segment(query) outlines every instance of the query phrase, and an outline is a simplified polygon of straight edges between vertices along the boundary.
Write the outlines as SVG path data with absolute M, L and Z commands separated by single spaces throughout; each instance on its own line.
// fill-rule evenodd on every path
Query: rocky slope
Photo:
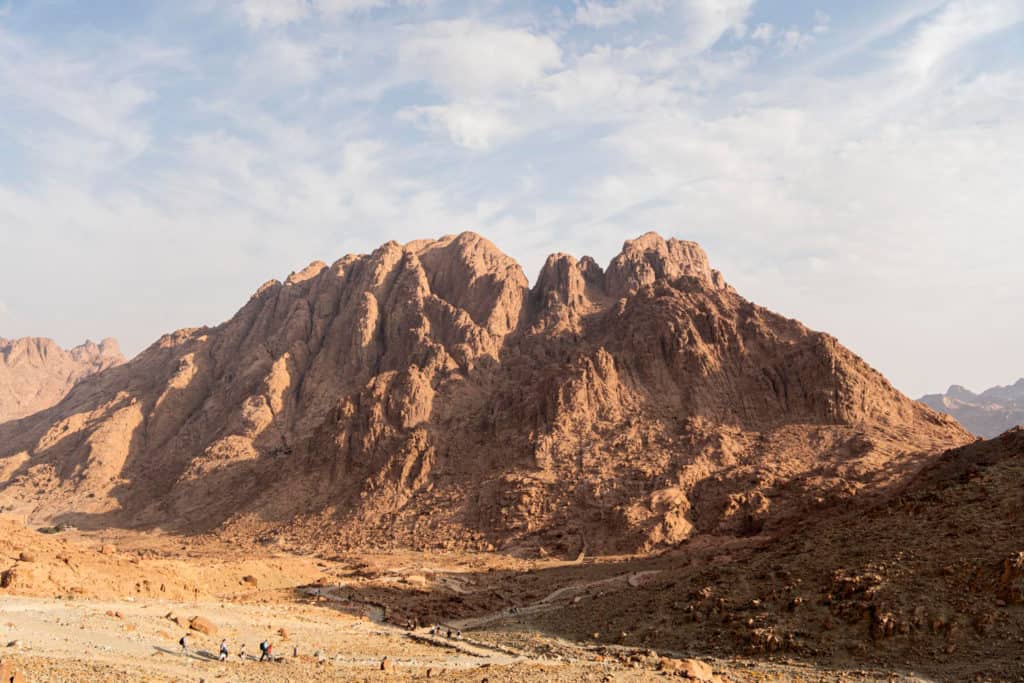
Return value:
M 500 547 L 564 554 L 641 550 L 671 545 L 698 534 L 757 535 L 800 515 L 896 484 L 914 472 L 932 453 L 971 439 L 953 420 L 907 398 L 835 339 L 755 305 L 735 293 L 695 244 L 648 234 L 628 242 L 607 268 L 560 253 L 549 257 L 532 289 L 518 264 L 481 236 L 467 233 L 437 240 L 385 244 L 370 255 L 349 255 L 329 266 L 321 262 L 261 287 L 232 319 L 216 327 L 181 330 L 165 336 L 129 363 L 79 383 L 60 406 L 0 428 L 0 503 L 40 520 L 67 520 L 79 525 L 155 525 L 178 530 L 209 530 L 303 546 Z
M 114 339 L 106 339 L 98 344 L 90 341 L 68 350 L 63 349 L 53 340 L 45 338 L 23 338 L 11 340 L 0 338 L 0 423 L 20 418 L 50 407 L 59 402 L 80 379 L 125 361 Z
M 986 438 L 994 437 L 1013 427 L 1024 424 L 1024 377 L 1012 385 L 992 387 L 978 395 L 959 385 L 953 385 L 943 394 L 932 394 L 921 397 L 919 401 L 936 410 L 953 416 L 966 428 L 973 433 Z
M 769 655 L 835 665 L 850 661 L 924 673 L 941 681 L 1017 681 L 1024 675 L 1020 644 L 1024 620 L 1024 494 L 1024 429 L 1012 430 L 995 439 L 948 451 L 882 500 L 795 524 L 771 544 L 687 546 L 650 564 L 628 584 L 598 586 L 561 595 L 563 605 L 527 621 L 531 627 L 584 640 L 596 640 L 672 650 Z M 502 593 L 515 593 L 514 586 L 502 586 Z

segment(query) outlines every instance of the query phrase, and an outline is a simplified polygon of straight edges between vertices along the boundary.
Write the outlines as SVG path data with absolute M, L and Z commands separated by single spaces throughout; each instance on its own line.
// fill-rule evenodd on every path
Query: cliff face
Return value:
M 1012 385 L 992 387 L 978 395 L 959 385 L 953 385 L 943 394 L 932 394 L 921 397 L 919 401 L 938 411 L 953 416 L 969 431 L 982 437 L 991 438 L 1019 425 L 1024 425 L 1024 377 Z
M 531 290 L 520 266 L 480 236 L 464 235 L 383 246 L 369 255 L 347 256 L 329 266 L 318 262 L 280 282 L 267 282 L 226 324 L 168 334 L 129 363 L 78 384 L 61 406 L 0 428 L 0 501 L 45 520 L 67 519 L 79 524 L 132 524 L 266 536 L 303 546 L 538 546 L 564 553 L 651 549 L 699 534 L 756 534 L 791 517 L 900 481 L 933 452 L 970 440 L 954 421 L 900 395 L 884 378 L 831 338 L 750 303 L 728 286 L 698 245 L 648 234 L 629 242 L 604 271 L 590 258 L 552 255 Z
M 125 362 L 114 339 L 106 339 L 98 344 L 88 341 L 69 350 L 64 349 L 51 339 L 41 338 L 25 338 L 10 340 L 0 338 L 0 423 L 20 418 L 50 407 L 58 403 L 79 380 L 89 375 Z

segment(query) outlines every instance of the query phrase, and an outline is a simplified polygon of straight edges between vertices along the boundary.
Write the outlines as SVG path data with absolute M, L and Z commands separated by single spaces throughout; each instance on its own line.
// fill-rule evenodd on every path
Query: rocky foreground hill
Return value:
M 993 387 L 978 394 L 958 385 L 952 385 L 944 394 L 931 394 L 923 396 L 919 400 L 935 410 L 953 416 L 966 428 L 973 433 L 986 438 L 994 437 L 1013 427 L 1024 424 L 1024 377 L 1012 385 Z
M 761 539 L 687 543 L 665 555 L 632 563 L 627 580 L 613 580 L 582 566 L 528 574 L 511 573 L 489 586 L 493 595 L 516 595 L 562 587 L 555 597 L 488 625 L 493 629 L 561 634 L 579 642 L 616 644 L 665 651 L 694 651 L 709 654 L 737 654 L 830 667 L 874 667 L 937 681 L 1019 681 L 1024 677 L 1021 635 L 1024 630 L 1024 493 L 1024 429 L 1014 429 L 990 441 L 981 441 L 944 453 L 883 498 L 802 520 L 767 542 Z M 455 595 L 447 602 L 435 595 L 423 608 L 428 619 L 453 608 L 472 613 L 473 599 Z M 841 680 L 837 674 L 819 680 Z
M 23 338 L 11 340 L 0 338 L 0 423 L 20 418 L 50 407 L 59 402 L 80 379 L 124 362 L 116 341 L 107 338 L 98 344 L 88 341 L 76 347 L 66 350 L 49 338 Z
M 182 532 L 212 530 L 302 547 L 496 548 L 567 555 L 655 549 L 699 535 L 752 536 L 866 493 L 879 494 L 911 477 L 935 453 L 972 440 L 955 421 L 907 398 L 834 338 L 755 305 L 735 292 L 696 244 L 649 234 L 628 242 L 607 267 L 560 253 L 549 257 L 532 289 L 520 266 L 481 236 L 467 233 L 435 240 L 386 244 L 369 255 L 348 255 L 331 265 L 315 263 L 281 281 L 268 282 L 228 321 L 218 326 L 181 330 L 163 337 L 130 362 L 78 383 L 61 405 L 0 427 L 0 503 L 42 522 L 70 521 L 80 526 L 154 526 Z

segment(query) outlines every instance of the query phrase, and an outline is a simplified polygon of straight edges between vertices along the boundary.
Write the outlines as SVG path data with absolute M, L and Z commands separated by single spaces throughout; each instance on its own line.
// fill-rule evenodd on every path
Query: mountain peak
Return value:
M 50 407 L 58 402 L 83 378 L 124 362 L 117 343 L 113 338 L 106 338 L 98 344 L 90 340 L 70 349 L 65 349 L 52 339 L 40 337 L 26 337 L 12 340 L 0 340 L 0 422 L 20 418 Z
M 625 241 L 621 252 L 611 262 L 606 272 L 606 284 L 609 294 L 618 297 L 630 295 L 642 287 L 651 284 L 660 279 L 674 280 L 684 276 L 695 278 L 711 288 L 720 289 L 728 288 L 721 274 L 711 268 L 706 252 L 695 242 L 673 238 L 666 240 L 656 232 L 648 232 L 635 239 Z
M 934 409 L 954 417 L 973 433 L 986 438 L 994 437 L 1019 424 L 1024 424 L 1024 377 L 1014 384 L 1006 386 L 994 386 L 977 394 L 960 385 L 951 385 L 945 394 L 934 394 L 924 396 L 919 400 Z
M 252 534 L 291 529 L 300 542 L 422 548 L 454 542 L 467 547 L 540 545 L 563 552 L 613 552 L 666 547 L 696 534 L 751 535 L 803 514 L 816 497 L 850 495 L 891 471 L 910 472 L 925 452 L 968 439 L 956 424 L 901 396 L 883 377 L 831 338 L 750 303 L 729 288 L 697 244 L 648 233 L 626 243 L 604 273 L 592 259 L 555 254 L 548 258 L 532 291 L 520 265 L 484 237 L 468 232 L 432 240 L 385 244 L 368 255 L 345 255 L 326 272 L 319 262 L 267 286 L 222 325 L 171 334 L 116 370 L 88 378 L 57 407 L 15 427 L 0 426 L 0 472 L 17 472 L 24 461 L 58 474 L 41 489 L 25 477 L 0 481 L 0 505 L 19 504 L 40 520 L 68 521 L 82 527 L 125 523 Z

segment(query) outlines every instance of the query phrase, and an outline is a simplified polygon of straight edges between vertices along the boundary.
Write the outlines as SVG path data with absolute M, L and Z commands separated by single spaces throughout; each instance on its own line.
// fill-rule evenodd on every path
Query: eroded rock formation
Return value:
M 884 378 L 832 338 L 751 303 L 734 292 L 696 244 L 648 234 L 629 242 L 604 271 L 591 258 L 549 257 L 532 290 L 520 266 L 484 238 L 465 232 L 458 236 L 383 246 L 371 253 L 319 264 L 262 286 L 231 320 L 215 328 L 188 329 L 167 335 L 127 364 L 80 383 L 60 406 L 0 428 L 0 501 L 43 519 L 88 524 L 132 524 L 261 536 L 299 545 L 534 547 L 569 554 L 648 549 L 673 544 L 697 534 L 755 535 L 795 516 L 904 479 L 933 452 L 970 440 L 954 421 L 902 396 Z

